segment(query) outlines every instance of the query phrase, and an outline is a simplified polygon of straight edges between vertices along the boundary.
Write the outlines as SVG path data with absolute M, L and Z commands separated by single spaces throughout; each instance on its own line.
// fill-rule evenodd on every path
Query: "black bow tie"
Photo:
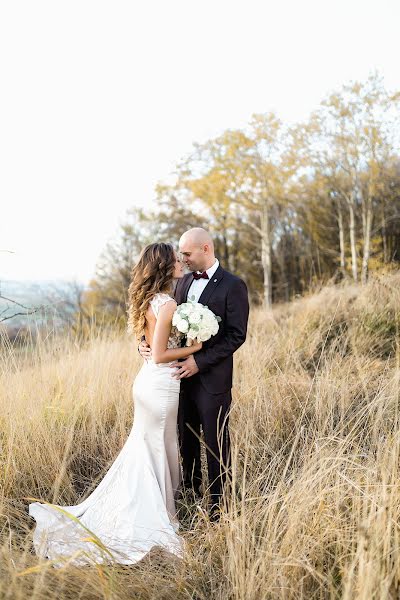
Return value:
M 193 278 L 197 280 L 203 278 L 205 279 L 209 279 L 209 277 L 206 271 L 204 271 L 204 272 L 200 274 L 201 273 L 193 272 Z

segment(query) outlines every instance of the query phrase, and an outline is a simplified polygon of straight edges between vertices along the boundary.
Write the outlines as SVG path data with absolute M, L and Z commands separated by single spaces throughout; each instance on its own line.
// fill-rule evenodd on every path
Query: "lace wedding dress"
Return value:
M 132 429 L 124 445 L 106 474 L 94 491 L 82 503 L 72 506 L 49 505 L 36 502 L 29 504 L 29 514 L 37 521 L 33 536 L 34 551 L 41 557 L 52 559 L 55 567 L 62 566 L 68 557 L 68 564 L 80 565 L 102 562 L 117 562 L 123 564 L 137 563 L 153 546 L 160 546 L 181 557 L 183 552 L 183 540 L 178 534 L 178 523 L 175 510 L 175 495 L 181 480 L 177 435 L 177 417 L 180 381 L 171 377 L 170 363 L 156 364 L 150 359 L 145 361 L 134 381 L 132 389 L 135 409 Z M 158 293 L 150 302 L 156 319 L 161 306 L 172 299 L 170 295 Z M 179 332 L 173 326 L 168 342 L 168 348 L 179 348 L 181 339 Z

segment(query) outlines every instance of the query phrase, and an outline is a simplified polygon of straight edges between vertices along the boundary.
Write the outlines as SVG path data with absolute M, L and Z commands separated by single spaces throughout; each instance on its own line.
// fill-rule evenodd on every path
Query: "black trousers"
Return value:
M 203 431 L 205 441 L 210 495 L 212 504 L 218 504 L 221 498 L 226 481 L 231 458 L 229 431 L 229 411 L 232 399 L 231 390 L 218 394 L 210 394 L 202 385 L 199 373 L 189 378 L 181 381 L 181 387 L 178 416 L 179 440 L 183 466 L 183 484 L 185 488 L 193 488 L 198 494 L 202 479 L 200 456 L 200 424 Z

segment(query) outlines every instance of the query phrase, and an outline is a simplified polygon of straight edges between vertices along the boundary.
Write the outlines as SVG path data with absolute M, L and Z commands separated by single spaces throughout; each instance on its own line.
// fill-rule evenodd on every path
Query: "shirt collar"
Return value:
M 207 268 L 206 272 L 209 278 L 211 278 L 219 267 L 219 261 L 217 258 L 215 262 L 208 270 Z M 198 273 L 202 273 L 200 272 L 198 271 Z

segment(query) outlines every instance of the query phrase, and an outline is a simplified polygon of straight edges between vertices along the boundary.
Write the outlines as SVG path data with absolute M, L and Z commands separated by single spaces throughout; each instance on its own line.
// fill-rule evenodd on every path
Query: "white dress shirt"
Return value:
M 188 301 L 192 299 L 191 297 L 194 296 L 194 301 L 198 302 L 201 295 L 206 286 L 218 268 L 219 264 L 218 258 L 215 262 L 209 269 L 205 270 L 208 275 L 209 279 L 202 278 L 198 279 L 194 279 L 188 291 L 187 299 Z M 197 273 L 202 274 L 198 270 Z

